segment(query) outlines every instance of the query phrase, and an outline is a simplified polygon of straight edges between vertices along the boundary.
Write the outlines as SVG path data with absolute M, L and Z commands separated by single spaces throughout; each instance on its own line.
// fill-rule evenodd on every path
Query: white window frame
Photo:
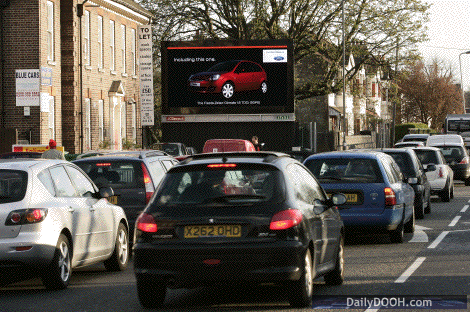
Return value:
M 84 127 L 85 131 L 84 135 L 85 139 L 85 150 L 90 150 L 91 148 L 91 99 L 89 98 L 85 98 L 84 103 L 84 120 L 85 124 Z
M 54 47 L 55 45 L 54 30 L 55 26 L 54 21 L 54 3 L 51 1 L 47 1 L 47 60 L 50 61 L 54 61 L 55 59 Z
M 122 69 L 122 73 L 126 73 L 126 26 L 122 24 L 121 27 L 121 59 Z
M 48 123 L 49 135 L 51 139 L 55 139 L 55 97 L 53 96 L 49 96 L 49 102 Z
M 97 26 L 98 32 L 98 36 L 97 40 L 98 44 L 98 68 L 101 69 L 103 68 L 103 17 L 100 15 L 98 15 L 97 20 L 98 25 Z
M 84 54 L 83 52 L 84 58 L 84 64 L 89 66 L 91 64 L 90 55 L 91 55 L 90 51 L 91 47 L 90 36 L 90 11 L 86 10 L 84 10 Z
M 110 20 L 110 68 L 111 70 L 115 70 L 115 22 L 112 20 Z
M 131 72 L 132 70 L 132 75 L 135 76 L 136 74 L 136 61 L 137 63 L 136 56 L 136 29 L 131 29 L 131 57 L 132 67 Z
M 104 101 L 102 100 L 98 100 L 98 127 L 99 137 L 99 141 L 102 142 L 104 141 Z

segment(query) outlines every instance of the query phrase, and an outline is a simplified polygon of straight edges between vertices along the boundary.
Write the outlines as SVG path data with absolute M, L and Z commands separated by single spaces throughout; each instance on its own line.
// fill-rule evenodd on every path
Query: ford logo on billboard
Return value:
M 278 56 L 274 57 L 274 60 L 279 61 L 285 60 L 284 59 L 284 57 L 282 56 Z

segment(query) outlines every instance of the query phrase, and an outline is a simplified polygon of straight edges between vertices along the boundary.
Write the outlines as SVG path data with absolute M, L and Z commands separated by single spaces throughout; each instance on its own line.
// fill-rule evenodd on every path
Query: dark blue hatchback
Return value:
M 327 193 L 342 193 L 346 195 L 347 202 L 340 214 L 348 232 L 364 232 L 368 233 L 388 231 L 392 242 L 401 243 L 405 232 L 413 232 L 415 223 L 414 210 L 414 192 L 411 186 L 407 184 L 398 166 L 391 156 L 381 152 L 363 151 L 353 151 L 320 153 L 310 156 L 304 161 L 304 165 L 315 175 Z

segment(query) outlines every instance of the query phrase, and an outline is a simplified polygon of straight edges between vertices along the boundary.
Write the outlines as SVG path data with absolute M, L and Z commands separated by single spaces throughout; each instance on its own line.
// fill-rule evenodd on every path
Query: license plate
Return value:
M 353 194 L 343 193 L 346 197 L 346 203 L 356 203 L 358 202 L 358 198 L 357 194 Z M 326 194 L 330 197 L 332 195 L 330 194 Z
M 112 204 L 117 205 L 118 199 L 117 201 L 117 196 L 112 196 L 108 197 L 108 202 Z
M 199 87 L 200 85 L 200 83 L 196 82 L 190 82 L 190 86 L 192 86 Z
M 184 238 L 212 237 L 214 236 L 227 237 L 241 237 L 241 225 L 194 225 L 190 226 L 184 226 Z

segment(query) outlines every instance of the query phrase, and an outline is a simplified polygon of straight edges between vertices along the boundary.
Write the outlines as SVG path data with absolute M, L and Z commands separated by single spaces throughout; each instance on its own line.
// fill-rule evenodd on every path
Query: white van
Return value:
M 426 145 L 427 146 L 443 145 L 448 144 L 460 144 L 464 147 L 464 141 L 461 135 L 457 134 L 444 134 L 440 135 L 433 135 L 428 137 Z

